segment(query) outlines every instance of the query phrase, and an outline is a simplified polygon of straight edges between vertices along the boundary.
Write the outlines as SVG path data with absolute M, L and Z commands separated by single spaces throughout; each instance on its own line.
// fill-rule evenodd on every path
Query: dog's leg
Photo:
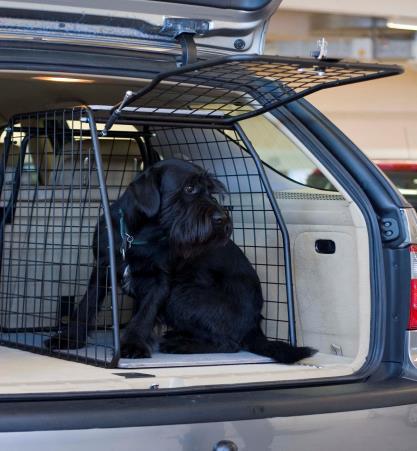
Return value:
M 108 279 L 107 268 L 94 267 L 90 277 L 87 290 L 76 309 L 71 316 L 68 325 L 61 325 L 57 334 L 44 342 L 45 346 L 50 349 L 66 349 L 81 348 L 85 346 L 87 338 L 88 331 L 96 316 L 96 312 L 100 310 L 101 306 L 109 287 L 107 285 Z
M 122 334 L 121 339 L 121 356 L 127 358 L 145 358 L 151 356 L 151 351 L 152 333 L 155 323 L 156 318 L 161 307 L 166 300 L 169 292 L 169 287 L 168 282 L 165 276 L 155 277 L 142 277 L 135 279 L 136 290 L 133 291 L 136 293 L 137 310 Z

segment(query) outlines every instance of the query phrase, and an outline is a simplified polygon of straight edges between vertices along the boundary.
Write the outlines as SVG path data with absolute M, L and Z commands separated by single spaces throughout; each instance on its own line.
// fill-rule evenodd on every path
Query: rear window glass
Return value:
M 264 163 L 281 174 L 295 182 L 302 185 L 318 189 L 336 191 L 334 187 L 320 171 L 314 162 L 308 158 L 302 149 L 271 122 L 263 116 L 259 116 L 240 122 L 240 124 Z
M 405 170 L 401 171 L 399 170 L 395 170 L 380 168 L 391 180 L 399 189 L 417 190 L 417 170 Z

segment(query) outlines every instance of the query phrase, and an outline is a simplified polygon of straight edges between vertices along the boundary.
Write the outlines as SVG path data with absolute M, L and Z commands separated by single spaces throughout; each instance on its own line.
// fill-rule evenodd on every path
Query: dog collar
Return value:
M 121 254 L 124 260 L 126 255 L 127 250 L 134 246 L 138 246 L 150 244 L 148 240 L 142 240 L 136 239 L 128 233 L 127 226 L 124 217 L 124 213 L 122 209 L 119 209 L 119 213 L 120 217 L 119 222 L 119 228 L 120 236 L 122 241 L 122 245 L 120 249 Z M 161 238 L 160 237 L 159 241 L 167 240 L 167 237 L 165 236 Z

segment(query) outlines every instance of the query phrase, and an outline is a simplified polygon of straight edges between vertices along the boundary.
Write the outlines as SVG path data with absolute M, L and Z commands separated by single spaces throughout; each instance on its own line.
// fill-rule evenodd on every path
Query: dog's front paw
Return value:
M 56 349 L 77 349 L 85 347 L 86 343 L 85 337 L 63 333 L 59 332 L 50 338 L 44 341 L 44 346 L 49 349 L 55 350 Z
M 121 346 L 121 358 L 151 358 L 151 353 L 147 345 L 139 341 L 122 341 Z

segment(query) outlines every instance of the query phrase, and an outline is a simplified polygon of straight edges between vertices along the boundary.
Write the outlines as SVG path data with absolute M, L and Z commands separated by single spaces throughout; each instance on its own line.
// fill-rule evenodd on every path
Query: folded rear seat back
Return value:
M 60 305 L 71 309 L 82 297 L 90 275 L 93 258 L 91 244 L 94 229 L 101 214 L 99 185 L 90 139 L 78 140 L 64 145 L 60 154 L 56 142 L 51 142 L 50 137 L 38 136 L 28 140 L 24 167 L 21 175 L 20 186 L 15 203 L 16 208 L 11 223 L 5 225 L 2 276 L 4 280 L 2 292 L 7 295 L 8 304 L 0 317 L 0 324 L 3 330 L 16 331 L 48 329 L 58 327 L 58 321 L 69 312 L 59 312 Z M 110 201 L 115 201 L 135 176 L 141 163 L 139 148 L 134 139 L 114 139 L 100 140 L 103 162 Z M 2 206 L 6 206 L 11 200 L 12 186 L 19 160 L 20 145 L 12 145 L 6 167 L 5 183 L 1 198 Z M 121 323 L 127 322 L 131 314 L 131 300 L 119 293 Z M 111 323 L 110 297 L 109 295 L 97 320 L 97 328 Z

